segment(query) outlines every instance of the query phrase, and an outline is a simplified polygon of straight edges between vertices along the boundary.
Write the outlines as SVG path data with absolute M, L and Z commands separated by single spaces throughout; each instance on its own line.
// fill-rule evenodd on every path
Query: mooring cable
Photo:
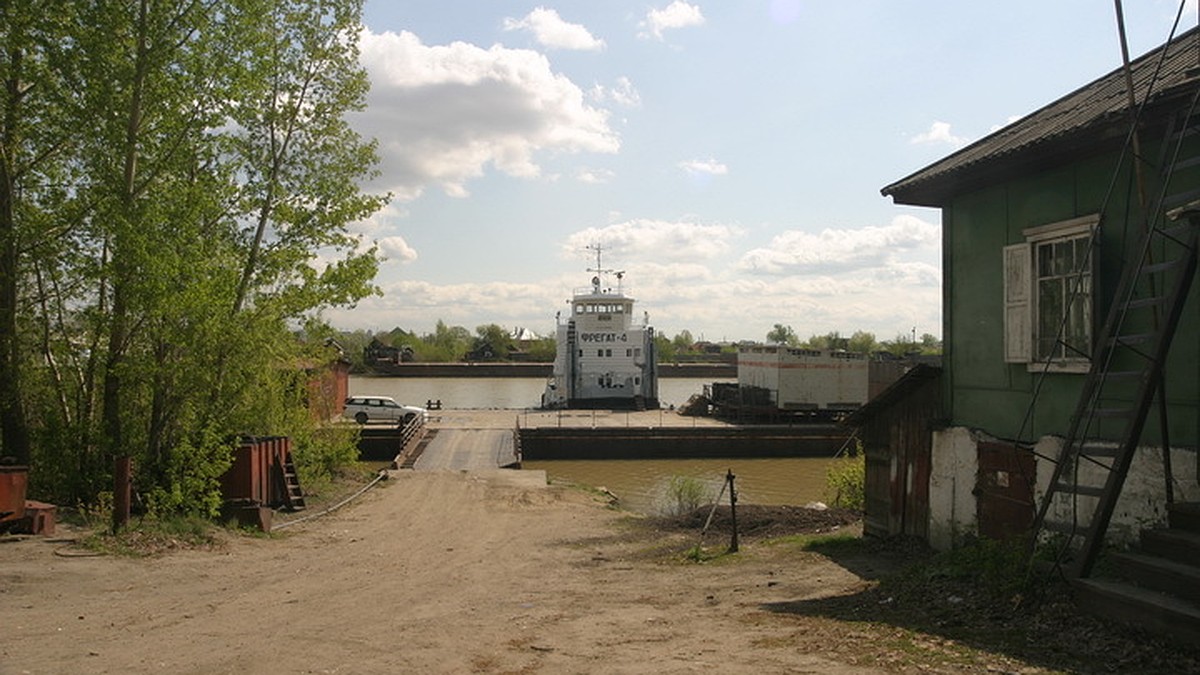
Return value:
M 319 512 L 310 514 L 294 519 L 289 520 L 273 525 L 272 530 L 282 529 L 298 523 L 304 522 L 330 513 L 362 495 L 369 489 L 381 481 L 387 479 L 389 475 L 387 469 L 381 469 L 375 479 L 374 479 L 352 495 L 333 505 Z

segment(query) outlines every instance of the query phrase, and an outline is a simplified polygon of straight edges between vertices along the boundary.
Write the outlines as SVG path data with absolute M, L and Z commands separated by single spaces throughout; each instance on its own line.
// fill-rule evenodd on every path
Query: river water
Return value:
M 826 473 L 835 460 L 822 458 L 729 458 L 724 459 L 668 460 L 557 460 L 524 463 L 524 468 L 545 470 L 551 479 L 608 489 L 619 497 L 621 506 L 638 512 L 655 514 L 669 511 L 674 503 L 669 487 L 673 476 L 687 477 L 701 482 L 713 499 L 721 490 L 727 471 L 733 471 L 740 504 L 801 505 L 816 501 L 829 501 L 825 480 Z M 526 409 L 537 407 L 545 382 L 543 378 L 415 378 L 356 376 L 350 377 L 350 395 L 389 395 L 403 404 L 424 405 L 428 401 L 441 401 L 445 408 L 486 409 Z M 702 378 L 662 378 L 658 392 L 663 406 L 680 406 L 715 380 Z
M 349 385 L 351 395 L 380 395 L 391 396 L 403 404 L 424 406 L 427 401 L 441 401 L 445 408 L 472 409 L 521 409 L 538 407 L 547 380 L 543 378 L 512 377 L 508 378 L 398 377 L 351 375 Z M 661 378 L 659 389 L 660 402 L 663 407 L 683 405 L 691 395 L 702 393 L 704 385 L 719 382 L 731 382 L 737 380 L 694 378 Z

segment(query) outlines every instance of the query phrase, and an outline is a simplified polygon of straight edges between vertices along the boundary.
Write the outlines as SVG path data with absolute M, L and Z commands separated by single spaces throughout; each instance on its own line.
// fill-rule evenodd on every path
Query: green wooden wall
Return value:
M 1066 434 L 1084 375 L 1063 373 L 1045 375 L 1036 404 L 1031 406 L 1036 377 L 1025 365 L 1004 363 L 1003 246 L 1023 242 L 1025 228 L 1104 212 L 1096 282 L 1095 333 L 1100 331 L 1121 271 L 1124 256 L 1136 246 L 1137 234 L 1127 234 L 1127 206 L 1136 203 L 1135 183 L 1127 169 L 1113 178 L 1117 157 L 1093 157 L 1037 173 L 1032 173 L 955 197 L 943 210 L 944 328 L 946 373 L 943 379 L 945 408 L 950 424 L 975 428 L 1001 438 L 1031 440 L 1046 434 Z M 1166 368 L 1170 439 L 1172 445 L 1196 445 L 1200 432 L 1200 286 L 1196 280 Z M 1143 437 L 1143 444 L 1159 444 L 1159 426 L 1156 412 Z M 1175 185 L 1200 185 L 1200 171 L 1175 177 Z

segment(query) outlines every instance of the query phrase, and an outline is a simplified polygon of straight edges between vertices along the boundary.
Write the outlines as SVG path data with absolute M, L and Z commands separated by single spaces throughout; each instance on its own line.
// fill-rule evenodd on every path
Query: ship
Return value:
M 649 325 L 648 314 L 643 314 L 641 321 L 635 320 L 635 299 L 625 294 L 622 287 L 624 272 L 603 269 L 601 262 L 601 246 L 587 247 L 596 253 L 596 267 L 587 269 L 593 274 L 590 286 L 573 289 L 569 314 L 564 318 L 561 311 L 556 314 L 556 355 L 552 372 L 542 397 L 542 407 L 549 409 L 655 409 L 659 407 L 657 362 L 653 328 Z M 616 289 L 604 284 L 608 277 L 616 277 Z

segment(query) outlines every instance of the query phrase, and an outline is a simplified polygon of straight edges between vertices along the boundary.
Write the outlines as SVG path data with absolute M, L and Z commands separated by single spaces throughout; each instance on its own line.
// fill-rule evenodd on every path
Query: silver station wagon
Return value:
M 424 418 L 427 414 L 424 408 L 399 404 L 393 398 L 385 396 L 355 396 L 346 399 L 343 417 L 354 420 L 360 424 L 380 422 L 402 422 L 406 423 L 418 416 Z

